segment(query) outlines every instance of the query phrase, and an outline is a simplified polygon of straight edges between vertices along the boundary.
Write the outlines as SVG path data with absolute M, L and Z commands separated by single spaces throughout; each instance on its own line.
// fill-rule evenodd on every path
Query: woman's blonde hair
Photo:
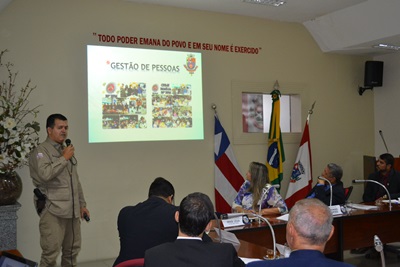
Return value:
M 248 190 L 248 192 L 252 193 L 253 197 L 253 204 L 252 206 L 253 210 L 257 210 L 257 205 L 261 197 L 262 193 L 262 189 L 269 181 L 268 170 L 265 164 L 264 164 L 257 162 L 251 162 L 249 166 L 249 172 L 251 177 L 250 186 Z

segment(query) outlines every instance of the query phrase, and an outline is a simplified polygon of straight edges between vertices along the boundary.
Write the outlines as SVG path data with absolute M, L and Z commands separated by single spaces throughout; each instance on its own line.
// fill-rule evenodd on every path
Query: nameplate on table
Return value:
M 343 213 L 341 209 L 341 206 L 339 205 L 332 205 L 334 206 L 329 206 L 330 209 L 333 216 L 342 215 Z
M 225 219 L 220 220 L 222 221 L 224 227 L 229 227 L 242 226 L 248 223 L 249 223 L 249 219 L 247 215 L 242 215 L 244 216 L 239 216 L 231 218 Z
M 360 204 L 356 204 L 352 203 L 354 204 L 348 204 L 347 206 L 351 208 L 363 210 L 377 210 L 378 208 L 377 206 L 371 205 Z

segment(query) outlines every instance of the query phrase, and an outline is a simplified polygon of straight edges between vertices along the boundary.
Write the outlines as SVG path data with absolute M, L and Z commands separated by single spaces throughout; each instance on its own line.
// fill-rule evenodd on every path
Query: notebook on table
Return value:
M 6 252 L 2 252 L 2 253 L 0 257 L 0 267 L 37 267 L 38 265 L 37 263 L 19 256 Z

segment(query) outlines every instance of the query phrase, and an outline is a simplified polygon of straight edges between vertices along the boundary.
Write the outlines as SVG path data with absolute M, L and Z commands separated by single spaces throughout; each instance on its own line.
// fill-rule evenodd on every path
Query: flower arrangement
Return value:
M 0 82 L 0 173 L 6 174 L 14 172 L 16 169 L 28 164 L 28 154 L 34 147 L 38 145 L 39 140 L 38 133 L 40 129 L 38 121 L 33 121 L 24 124 L 27 115 L 33 116 L 33 119 L 37 117 L 39 105 L 33 108 L 28 108 L 29 103 L 28 99 L 31 93 L 37 86 L 31 86 L 31 81 L 29 80 L 26 85 L 19 90 L 15 89 L 15 81 L 18 73 L 12 71 L 13 64 L 9 62 L 5 63 L 2 62 L 3 56 L 9 50 L 4 50 L 0 52 L 0 78 L 5 80 Z

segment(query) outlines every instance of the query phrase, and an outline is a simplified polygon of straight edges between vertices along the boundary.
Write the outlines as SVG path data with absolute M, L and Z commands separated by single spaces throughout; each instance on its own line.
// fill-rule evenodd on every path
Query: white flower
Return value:
M 1 161 L 4 165 L 8 164 L 8 157 L 6 155 L 2 154 L 1 153 L 0 158 Z
M 38 144 L 39 140 L 38 134 L 39 130 L 39 123 L 35 121 L 28 123 L 23 121 L 30 117 L 36 117 L 38 111 L 38 107 L 27 109 L 28 97 L 35 88 L 30 85 L 30 81 L 20 89 L 15 89 L 16 84 L 14 82 L 18 73 L 12 71 L 13 64 L 2 62 L 3 56 L 6 51 L 0 51 L 0 77 L 3 77 L 3 69 L 9 79 L 0 83 L 0 173 L 12 172 L 23 165 L 27 165 L 28 153 Z
M 15 119 L 13 118 L 8 117 L 5 119 L 5 123 L 4 127 L 7 129 L 11 129 L 10 130 L 14 128 L 16 125 Z

